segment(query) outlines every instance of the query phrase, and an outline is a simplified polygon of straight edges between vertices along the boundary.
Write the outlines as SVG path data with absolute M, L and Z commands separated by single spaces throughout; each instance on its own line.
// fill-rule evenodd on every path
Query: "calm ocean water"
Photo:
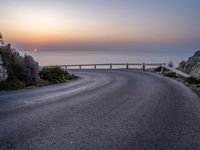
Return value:
M 35 60 L 39 62 L 40 65 L 53 65 L 74 64 L 78 64 L 97 63 L 144 63 L 142 62 L 149 63 L 167 63 L 170 61 L 172 61 L 176 67 L 178 65 L 180 61 L 185 60 L 189 57 L 193 55 L 195 51 L 182 51 L 177 51 L 126 51 L 47 51 L 39 51 L 35 52 L 29 51 L 21 51 L 21 55 L 25 53 L 31 55 Z

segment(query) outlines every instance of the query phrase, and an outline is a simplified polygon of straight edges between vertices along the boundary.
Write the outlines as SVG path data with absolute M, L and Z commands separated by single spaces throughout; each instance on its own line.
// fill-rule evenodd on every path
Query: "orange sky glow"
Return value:
M 200 23 L 195 20 L 190 21 L 192 17 L 194 18 L 193 14 L 187 14 L 192 16 L 185 16 L 185 18 L 175 9 L 164 11 L 160 14 L 152 10 L 144 9 L 151 6 L 141 6 L 138 1 L 134 6 L 131 1 L 129 1 L 131 5 L 122 5 L 118 0 L 116 6 L 108 4 L 108 6 L 104 6 L 105 4 L 96 5 L 88 8 L 89 3 L 77 3 L 61 1 L 61 3 L 55 3 L 53 1 L 49 0 L 49 3 L 35 1 L 27 2 L 23 1 L 23 3 L 10 3 L 9 7 L 7 1 L 3 1 L 0 11 L 1 11 L 8 15 L 0 15 L 1 19 L 0 25 L 2 34 L 4 35 L 4 39 L 12 43 L 22 44 L 39 47 L 40 45 L 67 44 L 88 44 L 97 43 L 101 44 L 106 43 L 128 43 L 134 45 L 140 45 L 145 44 L 154 45 L 162 43 L 168 44 L 173 43 L 181 43 L 198 41 L 200 37 L 200 32 L 197 27 Z M 7 0 L 9 1 L 14 2 L 13 0 Z M 65 4 L 63 8 L 62 3 Z M 41 7 L 37 6 L 41 4 Z M 172 11 L 175 14 L 171 14 Z M 186 19 L 190 19 L 187 22 Z

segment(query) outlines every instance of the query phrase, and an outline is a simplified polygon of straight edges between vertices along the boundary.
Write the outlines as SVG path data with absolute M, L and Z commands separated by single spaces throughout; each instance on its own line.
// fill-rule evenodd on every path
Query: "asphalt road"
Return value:
M 155 74 L 136 71 L 116 70 L 92 70 L 90 71 L 78 71 L 74 72 L 81 77 L 77 80 L 62 84 L 39 88 L 22 90 L 7 92 L 0 92 L 0 149 L 3 150 L 64 150 L 155 150 L 200 150 L 200 99 L 188 88 L 181 83 Z

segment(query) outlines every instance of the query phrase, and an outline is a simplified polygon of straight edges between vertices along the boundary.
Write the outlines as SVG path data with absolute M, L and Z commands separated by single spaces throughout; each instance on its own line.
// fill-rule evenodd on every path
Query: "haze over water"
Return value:
M 190 51 L 181 51 L 179 50 L 167 51 L 125 51 L 121 50 L 117 51 L 90 51 L 92 50 L 85 51 L 87 50 L 81 51 L 75 51 L 71 50 L 73 51 L 47 51 L 49 52 L 43 51 L 39 52 L 25 51 L 20 52 L 23 54 L 28 54 L 34 57 L 40 64 L 41 65 L 61 65 L 78 64 L 99 63 L 144 63 L 142 62 L 149 63 L 167 63 L 170 61 L 172 61 L 176 67 L 182 60 L 187 60 L 189 56 L 193 55 L 194 52 Z

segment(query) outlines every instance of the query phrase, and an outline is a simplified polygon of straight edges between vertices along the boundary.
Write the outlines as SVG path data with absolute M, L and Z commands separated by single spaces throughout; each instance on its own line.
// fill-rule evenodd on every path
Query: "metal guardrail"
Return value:
M 98 67 L 101 66 L 105 66 L 105 67 L 107 66 L 108 67 L 103 69 L 118 69 L 116 68 L 112 68 L 115 66 L 124 66 L 124 69 L 130 69 L 134 68 L 130 66 L 141 66 L 141 68 L 144 72 L 146 70 L 146 66 L 159 67 L 161 67 L 161 72 L 163 72 L 164 68 L 177 74 L 178 75 L 179 75 L 186 78 L 192 76 L 190 75 L 185 73 L 179 70 L 178 70 L 166 65 L 165 63 L 104 63 L 100 64 L 101 63 L 97 64 L 82 64 L 66 65 L 59 65 L 62 69 L 66 70 L 81 69 L 79 70 L 83 69 L 87 69 L 89 68 L 83 68 L 86 67 L 93 67 L 91 68 L 88 69 L 99 69 Z M 43 66 L 46 67 L 53 67 L 51 66 Z M 99 68 L 101 69 L 103 68 Z M 72 67 L 74 68 L 71 68 Z
M 75 67 L 77 70 L 77 68 L 80 69 L 86 69 L 83 67 L 93 67 L 89 69 L 98 69 L 98 66 L 103 66 L 107 67 L 105 66 L 109 67 L 105 69 L 115 69 L 112 67 L 119 66 L 124 66 L 126 70 L 127 69 L 130 69 L 130 66 L 141 66 L 144 71 L 147 65 L 148 66 L 160 66 L 163 64 L 153 63 L 104 63 L 100 64 L 84 64 L 68 65 L 60 65 L 63 69 L 68 70 L 66 69 L 70 69 L 68 68 L 73 69 L 75 68 L 70 68 L 71 67 Z

